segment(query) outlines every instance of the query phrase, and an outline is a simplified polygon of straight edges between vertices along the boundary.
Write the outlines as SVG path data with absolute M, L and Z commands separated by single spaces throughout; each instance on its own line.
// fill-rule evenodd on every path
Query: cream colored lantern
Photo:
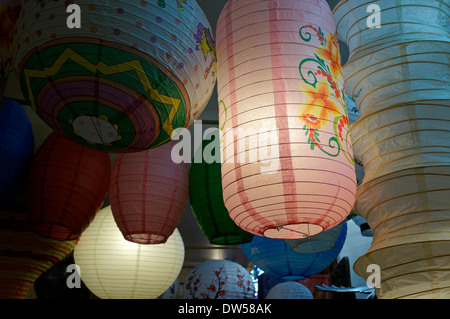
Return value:
M 153 299 L 158 297 L 170 287 L 179 275 L 184 261 L 184 243 L 177 228 L 164 244 L 147 245 L 134 243 L 125 239 L 115 223 L 110 206 L 102 209 L 91 224 L 83 233 L 75 248 L 74 255 L 75 263 L 80 267 L 81 279 L 93 294 L 102 299 Z
M 381 28 L 369 28 L 370 13 L 366 9 L 373 1 L 347 0 L 340 2 L 333 10 L 339 36 L 348 43 L 351 55 L 343 70 L 347 92 L 355 101 L 361 117 L 351 128 L 355 156 L 364 166 L 365 175 L 363 183 L 358 187 L 355 211 L 368 221 L 373 233 L 373 242 L 368 252 L 357 260 L 353 269 L 362 277 L 367 278 L 371 273 L 366 270 L 374 265 L 380 268 L 379 285 L 375 287 L 378 298 L 439 298 L 448 299 L 450 295 L 450 115 L 450 75 L 448 71 L 450 47 L 448 5 L 441 1 L 400 1 L 388 0 L 379 2 L 381 21 Z

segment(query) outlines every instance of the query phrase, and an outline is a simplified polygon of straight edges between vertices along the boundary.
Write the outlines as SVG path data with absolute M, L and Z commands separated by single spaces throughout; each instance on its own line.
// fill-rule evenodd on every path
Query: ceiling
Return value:
M 235 261 L 246 267 L 251 266 L 239 246 L 218 246 L 210 244 L 207 239 L 198 226 L 188 202 L 186 206 L 184 214 L 179 224 L 178 228 L 184 241 L 185 247 L 185 257 L 184 268 L 180 274 L 179 278 L 182 283 L 186 275 L 193 267 L 206 260 L 213 259 L 226 259 Z M 196 0 L 204 11 L 209 21 L 214 32 L 215 32 L 216 24 L 218 17 L 227 0 Z M 52 131 L 29 107 L 24 105 L 32 123 L 36 142 L 36 149 Z M 215 87 L 210 100 L 203 113 L 200 115 L 199 120 L 207 120 L 213 122 L 218 121 L 218 114 L 217 89 Z M 13 76 L 8 83 L 7 90 L 7 96 L 23 102 L 23 97 L 16 84 L 16 80 Z M 327 0 L 332 9 L 339 0 Z M 346 58 L 345 46 L 343 46 L 341 56 L 344 62 Z M 204 129 L 214 126 L 214 124 L 204 125 Z M 114 154 L 110 156 L 114 160 Z

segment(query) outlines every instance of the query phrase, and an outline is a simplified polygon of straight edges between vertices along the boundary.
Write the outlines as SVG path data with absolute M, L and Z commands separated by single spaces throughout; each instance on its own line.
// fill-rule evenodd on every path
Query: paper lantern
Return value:
M 81 279 L 93 294 L 102 299 L 154 299 L 164 293 L 173 283 L 181 270 L 184 259 L 184 245 L 179 231 L 176 229 L 166 243 L 154 245 L 144 245 L 131 242 L 124 239 L 114 220 L 110 206 L 106 206 L 98 213 L 94 220 L 82 235 L 74 250 L 74 261 L 80 267 Z
M 2 0 L 0 3 L 0 28 L 1 32 L 0 37 L 0 101 L 3 99 L 9 74 L 11 68 L 14 44 L 13 44 L 17 29 L 17 24 L 23 5 L 23 0 Z
M 355 170 L 351 144 L 338 45 L 335 35 L 335 26 L 331 11 L 326 1 L 261 1 L 228 1 L 218 19 L 217 34 L 219 121 L 221 132 L 222 181 L 224 202 L 233 220 L 242 228 L 257 235 L 274 238 L 292 239 L 315 235 L 338 224 L 346 218 L 353 206 L 356 189 Z
M 221 163 L 213 161 L 208 164 L 208 160 L 201 156 L 202 161 L 198 163 L 194 161 L 191 165 L 190 169 L 189 184 L 189 194 L 191 207 L 196 220 L 200 228 L 211 244 L 222 245 L 232 245 L 246 243 L 252 240 L 253 235 L 237 226 L 230 217 L 223 201 L 221 171 Z M 199 151 L 202 155 L 212 145 L 216 151 L 220 148 L 217 140 L 211 141 L 205 140 Z
M 290 239 L 284 240 L 291 248 L 294 252 L 307 254 L 308 253 L 318 253 L 328 251 L 332 249 L 336 244 L 336 242 L 342 231 L 345 222 L 342 223 L 316 235 L 309 238 L 294 239 Z
M 32 227 L 25 213 L 6 211 L 0 211 L 0 299 L 25 299 L 33 283 L 38 277 L 72 252 L 75 246 L 75 241 L 61 241 L 55 240 L 41 236 L 32 231 Z
M 26 177 L 28 167 L 32 158 L 34 149 L 34 138 L 31 123 L 25 111 L 21 105 L 12 99 L 4 98 L 1 103 L 0 114 L 0 204 L 6 204 L 18 192 Z
M 449 73 L 442 71 L 448 69 L 450 39 L 447 32 L 450 21 L 445 6 L 441 1 L 413 2 L 387 0 L 381 3 L 381 27 L 370 29 L 367 22 L 370 18 L 366 10 L 369 1 L 349 1 L 341 2 L 334 10 L 339 36 L 349 44 L 350 58 L 344 69 L 347 93 L 354 98 L 361 117 L 352 127 L 351 131 L 356 158 L 364 165 L 365 175 L 363 183 L 358 187 L 355 211 L 367 221 L 373 231 L 373 242 L 368 252 L 357 260 L 353 269 L 364 279 L 371 275 L 367 270 L 369 265 L 378 265 L 380 269 L 380 284 L 376 289 L 377 297 L 390 299 L 405 298 L 439 298 L 448 299 L 450 295 L 450 234 L 449 185 L 450 167 L 450 133 L 448 129 L 450 121 L 450 110 Z
M 35 231 L 39 234 L 57 240 L 77 239 L 93 219 L 102 206 L 108 190 L 111 167 L 110 158 L 108 153 L 86 147 L 71 141 L 53 131 L 45 140 L 37 152 L 32 162 L 27 183 L 27 192 L 28 212 Z
M 297 282 L 291 281 L 286 281 L 288 282 L 283 282 L 276 285 L 270 289 L 265 299 L 314 299 L 312 294 L 309 289 L 305 286 Z
M 157 148 L 136 153 L 118 155 L 113 164 L 110 186 L 110 201 L 114 218 L 125 239 L 134 242 L 144 244 L 155 244 L 164 243 L 176 228 L 183 214 L 188 199 L 189 175 L 187 166 L 184 162 L 177 164 L 171 160 L 171 151 L 176 141 L 171 141 Z
M 344 244 L 347 232 L 347 225 L 345 223 L 334 247 L 330 250 L 319 253 L 295 253 L 288 244 L 284 241 L 286 240 L 269 238 L 255 235 L 251 243 L 241 245 L 241 248 L 246 257 L 255 265 L 262 270 L 268 275 L 286 280 L 302 280 L 319 273 L 325 269 L 336 259 Z
M 177 297 L 180 291 L 180 282 L 178 278 L 172 283 L 172 285 L 158 298 L 161 299 L 177 299 Z
M 250 274 L 244 267 L 237 263 L 229 260 L 207 260 L 195 267 L 187 276 L 184 283 L 182 299 L 253 299 L 255 291 L 252 278 Z
M 194 1 L 117 1 L 76 1 L 76 8 L 66 8 L 68 1 L 42 1 L 27 1 L 24 10 L 25 14 L 19 25 L 23 26 L 18 37 L 18 61 L 22 92 L 33 108 L 49 126 L 63 135 L 87 146 L 113 152 L 133 152 L 155 147 L 169 141 L 174 129 L 190 126 L 201 113 L 209 100 L 215 83 L 216 63 L 215 45 L 210 25 L 198 4 Z M 78 19 L 81 25 L 77 28 Z

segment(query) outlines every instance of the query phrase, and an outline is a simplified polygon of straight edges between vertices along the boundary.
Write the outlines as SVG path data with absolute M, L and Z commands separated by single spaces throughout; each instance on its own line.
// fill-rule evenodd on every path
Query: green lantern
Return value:
M 190 203 L 197 222 L 200 228 L 211 244 L 220 245 L 232 245 L 250 242 L 253 238 L 253 234 L 245 231 L 236 225 L 229 215 L 223 200 L 221 180 L 221 166 L 220 161 L 215 161 L 208 163 L 210 161 L 205 161 L 204 157 L 197 154 L 196 158 L 201 158 L 201 162 L 196 163 L 195 161 L 191 164 L 189 182 Z M 211 141 L 205 140 L 199 150 L 204 154 L 205 147 L 212 149 L 211 155 L 216 158 L 220 158 L 220 156 L 215 156 L 214 151 L 219 151 L 219 146 L 211 148 L 210 143 L 216 143 L 217 139 Z

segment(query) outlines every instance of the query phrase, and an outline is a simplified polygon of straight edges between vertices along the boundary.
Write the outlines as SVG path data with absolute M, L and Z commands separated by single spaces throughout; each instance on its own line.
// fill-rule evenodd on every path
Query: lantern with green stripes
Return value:
M 17 62 L 19 69 L 22 92 L 38 115 L 51 127 L 66 137 L 88 146 L 115 153 L 139 151 L 156 147 L 169 141 L 174 130 L 190 126 L 201 113 L 208 102 L 214 87 L 216 62 L 214 41 L 209 23 L 200 6 L 194 1 L 132 1 L 80 0 L 66 8 L 72 1 L 41 1 L 26 2 L 17 41 Z M 76 27 L 78 11 L 80 26 Z M 73 12 L 70 16 L 65 10 Z

